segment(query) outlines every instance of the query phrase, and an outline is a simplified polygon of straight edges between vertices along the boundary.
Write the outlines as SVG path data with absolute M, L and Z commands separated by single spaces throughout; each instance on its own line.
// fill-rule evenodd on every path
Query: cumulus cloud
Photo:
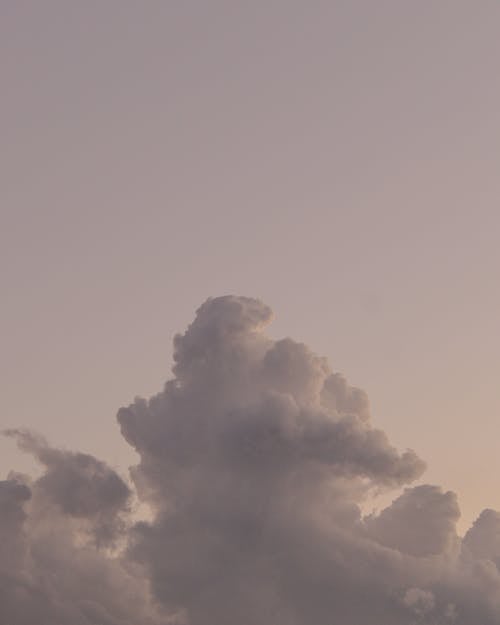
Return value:
M 410 489 L 406 489 L 403 494 L 377 516 L 372 516 L 365 519 L 365 523 L 372 537 L 382 544 L 397 550 L 401 552 L 423 557 L 448 552 L 458 546 L 458 539 L 455 528 L 460 515 L 456 495 L 451 492 L 443 493 L 439 487 L 428 485 L 422 485 Z
M 19 430 L 7 430 L 5 434 L 16 439 L 20 449 L 33 455 L 44 466 L 45 471 L 41 478 L 36 482 L 34 491 L 38 500 L 42 500 L 44 506 L 51 505 L 56 506 L 59 512 L 73 519 L 81 521 L 80 525 L 82 529 L 86 528 L 97 544 L 109 544 L 120 532 L 124 524 L 123 512 L 127 512 L 131 492 L 125 481 L 113 470 L 104 463 L 87 454 L 70 452 L 51 448 L 43 438 L 30 432 Z
M 409 486 L 423 475 L 425 465 L 412 449 L 397 451 L 384 432 L 372 426 L 368 398 L 305 345 L 288 338 L 274 341 L 264 333 L 273 311 L 256 299 L 228 296 L 206 300 L 185 333 L 175 336 L 173 378 L 150 400 L 139 399 L 117 413 L 122 435 L 139 454 L 139 464 L 131 468 L 129 484 L 104 462 L 85 454 L 55 449 L 41 438 L 25 431 L 9 431 L 23 451 L 33 454 L 45 471 L 36 481 L 12 473 L 0 486 L 0 621 L 15 625 L 39 624 L 264 625 L 401 625 L 428 624 L 487 625 L 500 624 L 500 514 L 486 510 L 462 541 L 455 532 L 459 513 L 456 495 L 431 485 Z M 376 515 L 363 516 L 363 505 L 372 494 L 396 488 L 394 502 Z M 150 507 L 149 520 L 138 521 L 130 511 L 133 496 Z
M 435 601 L 433 593 L 429 591 L 425 591 L 418 588 L 411 588 L 406 591 L 403 600 L 404 604 L 414 610 L 417 616 L 424 616 L 432 612 L 435 606 Z

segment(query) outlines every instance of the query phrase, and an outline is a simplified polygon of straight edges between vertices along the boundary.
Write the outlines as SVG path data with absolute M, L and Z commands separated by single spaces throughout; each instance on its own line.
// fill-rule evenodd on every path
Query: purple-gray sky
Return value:
M 26 426 L 43 432 L 55 446 L 83 449 L 124 470 L 136 458 L 120 436 L 113 415 L 137 394 L 151 396 L 170 375 L 172 335 L 186 327 L 198 305 L 209 296 L 233 292 L 262 298 L 278 315 L 271 329 L 272 337 L 292 336 L 308 344 L 369 394 L 375 426 L 383 428 L 399 448 L 413 447 L 429 464 L 424 480 L 458 491 L 464 530 L 486 505 L 499 508 L 499 307 L 500 87 L 498 78 L 500 6 L 497 2 L 442 1 L 248 2 L 47 2 L 2 2 L 0 8 L 1 135 L 0 174 L 2 197 L 0 223 L 2 427 Z M 9 441 L 0 441 L 0 470 L 32 468 Z

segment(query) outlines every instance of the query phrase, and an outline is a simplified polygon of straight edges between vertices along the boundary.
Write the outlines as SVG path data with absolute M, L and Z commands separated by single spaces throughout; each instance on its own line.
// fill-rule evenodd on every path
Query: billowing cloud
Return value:
M 58 508 L 57 512 L 65 515 L 70 518 L 81 521 L 80 525 L 81 529 L 87 528 L 92 537 L 98 545 L 111 543 L 120 532 L 124 523 L 123 513 L 127 512 L 131 492 L 125 481 L 113 470 L 104 463 L 87 454 L 69 452 L 51 448 L 41 437 L 27 431 L 15 430 L 7 430 L 4 434 L 14 437 L 23 451 L 33 454 L 46 470 L 36 483 L 34 491 L 38 500 L 42 500 L 44 506 L 54 505 Z
M 463 540 L 455 533 L 459 510 L 455 494 L 430 485 L 411 486 L 422 474 L 426 466 L 412 450 L 397 451 L 383 432 L 372 425 L 367 394 L 351 386 L 305 345 L 288 338 L 274 342 L 264 332 L 273 315 L 267 306 L 251 298 L 228 296 L 206 300 L 185 333 L 174 338 L 174 375 L 159 394 L 148 400 L 140 399 L 117 413 L 121 432 L 141 459 L 131 470 L 129 484 L 105 463 L 88 455 L 53 449 L 42 439 L 25 431 L 9 431 L 23 450 L 34 455 L 45 470 L 35 482 L 13 473 L 0 486 L 0 621 L 14 625 L 42 624 L 61 625 L 145 624 L 158 625 L 414 625 L 419 624 L 492 625 L 500 623 L 500 514 L 485 510 Z M 396 489 L 393 503 L 376 515 L 363 516 L 363 505 L 372 494 Z M 130 504 L 134 496 L 150 508 L 149 520 L 137 521 Z
M 455 529 L 456 523 L 460 516 L 456 495 L 451 492 L 443 493 L 437 486 L 423 485 L 408 489 L 389 506 L 377 516 L 365 518 L 365 523 L 371 534 L 380 544 L 388 546 L 401 552 L 419 556 L 429 556 L 448 552 L 457 547 L 458 539 Z

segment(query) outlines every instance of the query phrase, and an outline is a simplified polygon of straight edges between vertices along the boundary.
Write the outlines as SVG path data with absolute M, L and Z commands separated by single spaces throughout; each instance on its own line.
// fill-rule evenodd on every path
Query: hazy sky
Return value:
M 277 313 L 271 336 L 301 339 L 369 394 L 375 426 L 383 428 L 399 448 L 413 448 L 430 465 L 424 479 L 458 492 L 465 526 L 486 506 L 500 508 L 499 340 L 500 122 L 500 4 L 492 0 L 298 2 L 294 1 L 36 2 L 0 2 L 1 138 L 0 188 L 2 193 L 0 230 L 2 426 L 27 426 L 43 432 L 53 444 L 92 452 L 123 469 L 135 458 L 119 435 L 114 415 L 120 406 L 157 391 L 171 374 L 171 338 L 191 321 L 195 310 L 208 296 L 233 293 L 262 298 Z M 32 467 L 8 440 L 0 442 L 0 471 Z

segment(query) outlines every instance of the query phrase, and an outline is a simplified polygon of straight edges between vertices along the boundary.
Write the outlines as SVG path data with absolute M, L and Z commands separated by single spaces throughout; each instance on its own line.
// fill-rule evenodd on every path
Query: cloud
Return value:
M 0 621 L 20 625 L 34 622 L 67 625 L 129 624 L 230 625 L 402 625 L 427 624 L 491 625 L 500 623 L 499 513 L 485 511 L 462 541 L 455 532 L 459 511 L 456 495 L 431 485 L 409 486 L 423 474 L 425 466 L 413 450 L 396 450 L 384 432 L 372 426 L 368 399 L 305 345 L 288 338 L 274 342 L 264 332 L 272 317 L 271 309 L 256 299 L 228 296 L 206 300 L 185 333 L 175 336 L 173 378 L 150 400 L 139 399 L 117 413 L 122 434 L 139 454 L 140 462 L 130 470 L 130 485 L 105 463 L 89 455 L 54 449 L 38 436 L 22 431 L 9 431 L 23 450 L 34 455 L 45 470 L 35 482 L 14 474 L 0 485 L 0 537 L 5 553 L 0 563 Z M 371 494 L 396 489 L 394 502 L 377 515 L 362 516 L 363 505 Z M 134 496 L 151 508 L 149 521 L 137 521 L 130 510 Z
M 486 508 L 481 514 L 472 527 L 467 533 L 464 540 L 464 545 L 473 557 L 483 559 L 490 560 L 500 565 L 500 513 Z
M 120 517 L 126 513 L 130 494 L 128 486 L 111 468 L 91 456 L 53 449 L 41 438 L 26 432 L 9 430 L 6 435 L 15 437 L 21 449 L 33 454 L 46 469 L 39 479 L 32 481 L 25 476 L 12 473 L 0 485 L 0 622 L 12 625 L 98 625 L 134 625 L 139 622 L 151 625 L 161 622 L 155 619 L 147 584 L 139 571 L 111 548 L 119 534 L 126 535 L 125 520 Z
M 365 523 L 371 536 L 381 544 L 405 553 L 423 557 L 449 552 L 457 547 L 458 539 L 455 528 L 460 515 L 456 495 L 451 492 L 444 493 L 437 486 L 424 485 L 408 489 L 389 506 L 378 515 L 365 519 Z
M 20 449 L 33 455 L 45 467 L 45 472 L 35 485 L 34 489 L 38 499 L 43 501 L 44 507 L 51 504 L 58 507 L 58 512 L 81 522 L 81 527 L 86 527 L 98 546 L 111 543 L 121 530 L 124 522 L 122 514 L 127 512 L 131 491 L 123 479 L 113 470 L 104 463 L 87 454 L 59 450 L 49 447 L 44 439 L 29 432 L 20 430 L 7 430 L 5 434 L 16 439 Z
M 425 616 L 433 611 L 435 606 L 435 599 L 433 593 L 429 591 L 425 591 L 417 588 L 411 588 L 406 591 L 402 602 L 408 607 L 414 610 L 415 614 L 421 617 Z

